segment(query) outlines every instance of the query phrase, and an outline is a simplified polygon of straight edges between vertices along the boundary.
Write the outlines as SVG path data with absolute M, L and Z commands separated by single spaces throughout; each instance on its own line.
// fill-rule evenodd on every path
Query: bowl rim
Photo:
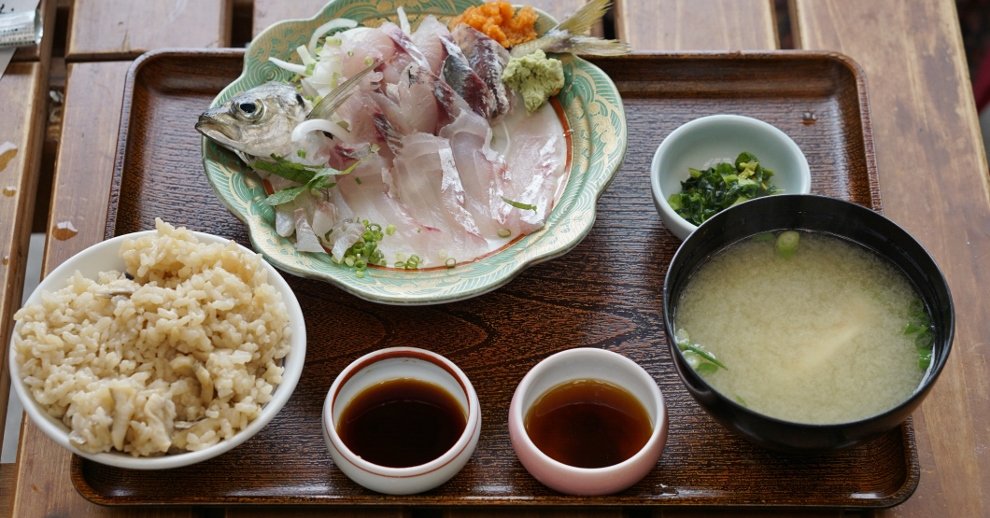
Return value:
M 135 456 L 117 451 L 94 453 L 82 451 L 72 446 L 68 438 L 69 428 L 42 409 L 23 383 L 14 345 L 19 326 L 15 324 L 9 341 L 8 362 L 11 384 L 30 419 L 54 442 L 76 455 L 98 463 L 114 467 L 138 470 L 170 469 L 195 464 L 223 454 L 248 440 L 269 423 L 281 410 L 290 398 L 301 376 L 305 360 L 306 346 L 305 321 L 301 307 L 291 288 L 279 272 L 265 260 L 260 260 L 271 284 L 277 288 L 285 304 L 292 332 L 289 352 L 283 360 L 283 379 L 275 388 L 272 399 L 264 405 L 256 418 L 232 437 L 200 450 L 149 457 Z M 44 277 L 26 301 L 23 306 L 38 302 L 43 295 L 63 288 L 66 282 L 79 268 L 80 263 L 97 259 L 106 259 L 110 266 L 97 271 L 123 270 L 123 260 L 119 255 L 120 244 L 125 241 L 156 234 L 158 230 L 143 230 L 117 236 L 94 244 L 78 252 L 58 266 Z M 233 242 L 243 254 L 260 255 L 230 239 L 204 232 L 189 230 L 203 244 Z
M 480 430 L 482 417 L 479 398 L 468 376 L 453 362 L 444 356 L 426 349 L 407 346 L 395 346 L 372 351 L 350 362 L 335 378 L 326 395 L 321 416 L 322 427 L 333 448 L 353 467 L 371 476 L 393 479 L 412 479 L 428 477 L 454 464 L 465 455 L 473 455 L 474 436 Z M 333 415 L 337 397 L 345 384 L 364 369 L 384 360 L 405 358 L 422 361 L 441 368 L 455 380 L 464 392 L 467 408 L 465 427 L 454 444 L 441 455 L 425 463 L 407 467 L 391 467 L 373 463 L 359 456 L 350 449 L 338 434 L 334 421 Z
M 655 151 L 650 164 L 650 174 L 651 190 L 655 205 L 669 231 L 683 241 L 699 227 L 680 216 L 670 205 L 660 183 L 664 173 L 660 170 L 660 162 L 684 136 L 715 126 L 724 125 L 740 126 L 745 125 L 757 128 L 782 144 L 797 161 L 800 167 L 794 173 L 798 186 L 797 192 L 781 192 L 770 196 L 789 194 L 808 194 L 811 190 L 811 172 L 807 158 L 800 146 L 785 132 L 773 124 L 758 118 L 733 113 L 719 113 L 695 118 L 677 127 L 666 136 Z
M 788 420 L 758 412 L 739 403 L 715 388 L 702 376 L 694 372 L 694 377 L 711 393 L 715 395 L 721 404 L 726 404 L 736 413 L 767 421 L 777 426 L 809 431 L 829 431 L 844 428 L 862 426 L 902 412 L 905 408 L 919 404 L 918 398 L 925 395 L 932 387 L 943 370 L 951 351 L 954 338 L 955 318 L 954 304 L 950 288 L 943 271 L 928 250 L 904 228 L 879 212 L 847 200 L 817 194 L 786 193 L 750 200 L 762 203 L 774 203 L 768 198 L 798 198 L 813 199 L 847 208 L 865 217 L 884 222 L 910 240 L 917 250 L 917 258 L 933 265 L 937 275 L 932 277 L 933 283 L 945 289 L 947 296 L 947 309 L 948 316 L 942 348 L 945 352 L 932 358 L 932 362 L 916 388 L 899 403 L 880 412 L 856 420 L 831 423 L 810 423 Z M 673 269 L 669 267 L 663 283 L 662 296 L 664 329 L 670 354 L 683 364 L 688 365 L 682 351 L 675 344 L 672 308 L 677 306 L 671 302 L 670 283 Z M 882 257 L 907 277 L 906 273 L 883 254 L 856 240 L 843 235 L 825 232 L 856 244 Z M 762 232 L 777 230 L 770 227 L 717 246 L 716 253 L 737 242 Z M 694 233 L 692 233 L 676 251 L 669 265 L 674 265 Z M 736 207 L 730 207 L 714 216 L 705 222 L 732 217 L 731 211 Z M 675 369 L 682 384 L 688 387 L 689 383 L 679 369 Z M 700 264 L 692 268 L 691 275 L 696 271 Z M 701 404 L 705 411 L 709 411 L 707 405 Z M 913 288 L 917 288 L 909 277 Z M 817 233 L 825 231 L 810 230 Z
M 555 471 L 576 477 L 580 481 L 588 478 L 609 477 L 635 469 L 643 462 L 656 453 L 658 458 L 663 451 L 656 452 L 661 442 L 665 443 L 669 425 L 669 418 L 665 399 L 654 378 L 639 364 L 626 356 L 609 350 L 592 347 L 577 347 L 555 353 L 541 360 L 526 373 L 515 389 L 510 403 L 509 420 L 510 433 L 514 435 L 526 451 L 537 462 Z M 527 408 L 523 408 L 522 398 L 545 371 L 562 362 L 580 362 L 579 365 L 590 365 L 596 362 L 609 362 L 648 386 L 652 401 L 637 400 L 648 410 L 656 410 L 656 418 L 649 439 L 635 454 L 619 463 L 598 468 L 588 468 L 569 465 L 547 455 L 534 443 L 525 429 L 525 415 Z M 550 390 L 558 385 L 579 379 L 587 379 L 595 377 L 578 375 L 564 380 L 551 386 Z M 619 387 L 629 392 L 624 383 Z M 512 441 L 515 451 L 517 441 Z

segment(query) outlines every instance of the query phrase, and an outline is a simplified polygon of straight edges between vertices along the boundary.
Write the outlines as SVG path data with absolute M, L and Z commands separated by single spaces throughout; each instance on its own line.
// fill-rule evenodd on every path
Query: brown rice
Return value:
M 259 254 L 245 254 L 234 242 L 201 244 L 190 231 L 156 220 L 157 233 L 125 242 L 120 249 L 127 274 L 115 271 L 103 272 L 93 281 L 76 272 L 63 289 L 42 295 L 40 302 L 22 308 L 15 314 L 16 326 L 14 345 L 22 379 L 37 402 L 71 429 L 70 442 L 82 451 L 95 453 L 117 450 L 141 457 L 203 448 L 232 437 L 257 417 L 282 379 L 282 359 L 288 354 L 290 330 L 287 310 L 280 293 L 270 284 Z

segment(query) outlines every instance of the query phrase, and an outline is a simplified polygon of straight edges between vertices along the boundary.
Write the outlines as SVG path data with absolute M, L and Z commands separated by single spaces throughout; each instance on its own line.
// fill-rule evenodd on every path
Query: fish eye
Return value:
M 247 120 L 255 120 L 261 117 L 263 110 L 263 106 L 257 101 L 252 102 L 243 102 L 235 104 L 235 115 L 239 118 Z

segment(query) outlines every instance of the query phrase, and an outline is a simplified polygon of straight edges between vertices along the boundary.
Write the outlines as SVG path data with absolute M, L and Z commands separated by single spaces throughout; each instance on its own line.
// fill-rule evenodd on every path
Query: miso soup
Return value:
M 716 390 L 755 411 L 792 422 L 825 424 L 855 421 L 881 413 L 906 400 L 918 386 L 930 361 L 933 332 L 928 314 L 907 278 L 895 266 L 862 246 L 821 232 L 765 233 L 733 244 L 715 255 L 692 275 L 678 303 L 674 319 L 678 346 L 687 360 Z

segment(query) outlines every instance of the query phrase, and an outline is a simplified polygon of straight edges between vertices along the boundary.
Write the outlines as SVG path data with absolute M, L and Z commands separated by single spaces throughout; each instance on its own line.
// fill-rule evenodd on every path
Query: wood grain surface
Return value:
M 283 0 L 254 0 L 253 19 L 253 27 L 252 34 L 256 35 L 273 23 L 288 19 L 312 17 L 326 4 L 326 0 L 297 0 L 289 3 Z M 533 0 L 525 3 L 543 10 L 558 20 L 562 20 L 579 9 L 586 2 L 582 0 Z
M 47 75 L 39 62 L 20 62 L 10 64 L 0 81 L 0 99 L 4 99 L 4 117 L 0 123 L 0 146 L 5 150 L 0 153 L 0 239 L 0 339 L 5 345 L 12 326 L 12 315 L 20 306 L 34 206 L 44 134 L 46 107 L 44 94 L 47 83 Z M 0 356 L 0 417 L 6 417 L 9 387 L 9 374 L 7 370 L 7 354 Z M 0 429 L 0 442 L 3 438 L 4 430 Z
M 74 0 L 70 22 L 69 36 L 65 56 L 68 61 L 131 59 L 150 49 L 166 47 L 229 47 L 232 0 L 144 0 L 140 1 L 122 0 Z
M 124 79 L 131 62 L 78 63 L 69 65 L 61 143 L 59 150 L 53 188 L 48 235 L 52 237 L 47 244 L 43 270 L 47 272 L 85 247 L 102 240 L 105 212 L 95 208 L 106 204 L 112 173 Z M 83 499 L 74 489 L 68 475 L 71 455 L 53 442 L 26 418 L 21 430 L 21 447 L 18 457 L 15 495 L 12 516 L 36 516 L 61 515 L 77 517 L 114 515 L 123 516 L 128 513 L 118 510 L 109 515 L 103 509 Z M 159 510 L 149 516 L 190 516 L 191 510 Z
M 568 255 L 529 270 L 497 292 L 459 303 L 417 308 L 387 306 L 366 302 L 320 282 L 287 276 L 307 316 L 307 363 L 300 382 L 285 409 L 255 437 L 228 454 L 188 468 L 137 474 L 75 459 L 72 479 L 83 496 L 102 504 L 318 503 L 367 506 L 457 506 L 538 504 L 559 506 L 670 505 L 885 506 L 908 497 L 919 476 L 909 426 L 855 448 L 810 459 L 776 455 L 752 446 L 719 426 L 692 400 L 673 370 L 662 330 L 659 296 L 666 268 L 679 242 L 664 228 L 652 208 L 648 172 L 653 151 L 667 133 L 690 119 L 713 113 L 740 113 L 770 121 L 794 138 L 812 164 L 812 191 L 875 207 L 876 193 L 862 85 L 849 63 L 828 54 L 768 54 L 639 56 L 595 60 L 615 81 L 623 97 L 629 126 L 629 148 L 622 168 L 599 204 L 598 220 L 590 235 Z M 580 498 L 553 493 L 529 476 L 517 461 L 508 440 L 505 421 L 513 389 L 528 369 L 550 354 L 579 345 L 615 350 L 637 361 L 657 379 L 666 398 L 672 425 L 664 456 L 655 470 L 630 490 L 606 497 Z M 378 495 L 359 488 L 332 465 L 323 440 L 319 417 L 325 394 L 337 373 L 353 359 L 371 350 L 396 345 L 425 346 L 455 361 L 474 381 L 485 416 L 477 452 L 459 475 L 435 491 L 403 497 Z M 133 71 L 124 99 L 125 110 L 106 237 L 152 228 L 156 218 L 248 243 L 245 226 L 226 210 L 200 172 L 200 137 L 189 127 L 215 94 L 240 73 L 241 53 L 162 53 L 146 55 Z M 176 475 L 191 483 L 181 488 L 166 482 Z
M 629 43 L 635 51 L 677 50 L 769 50 L 779 47 L 775 21 L 773 0 L 670 0 L 664 1 L 616 0 L 615 4 L 617 37 Z
M 956 334 L 953 353 L 936 386 L 915 416 L 923 474 L 918 492 L 906 504 L 890 511 L 895 516 L 935 516 L 947 512 L 957 516 L 990 516 L 990 381 L 990 299 L 987 295 L 990 277 L 986 262 L 990 254 L 990 216 L 986 158 L 980 140 L 978 123 L 964 55 L 958 51 L 961 35 L 953 2 L 908 3 L 891 0 L 864 2 L 852 0 L 798 0 L 792 3 L 797 45 L 807 49 L 837 48 L 859 62 L 865 71 L 869 85 L 881 186 L 887 214 L 920 239 L 944 270 L 956 303 Z
M 842 51 L 864 66 L 868 80 L 880 178 L 886 213 L 924 241 L 945 269 L 956 298 L 959 325 L 953 357 L 928 400 L 914 417 L 922 472 L 919 490 L 903 505 L 873 514 L 912 517 L 990 515 L 988 467 L 990 368 L 987 358 L 987 273 L 981 262 L 987 256 L 990 203 L 987 186 L 987 164 L 980 142 L 953 0 L 905 3 L 896 0 L 790 0 L 789 5 L 797 46 Z M 635 50 L 728 50 L 774 48 L 777 44 L 770 1 L 697 0 L 623 0 L 618 5 L 616 33 L 634 44 Z M 15 516 L 267 516 L 283 516 L 285 508 L 107 508 L 91 504 L 76 493 L 69 482 L 69 456 L 28 424 L 20 446 Z M 60 165 L 59 174 L 65 186 L 51 209 L 76 202 L 75 209 L 60 214 L 101 214 L 108 187 L 105 177 L 91 189 L 92 176 Z M 554 515 L 550 509 L 491 508 L 475 511 L 426 509 L 413 512 L 416 516 Z M 570 508 L 557 515 L 708 516 L 711 510 L 687 511 L 658 508 L 625 513 Z M 49 269 L 96 238 L 88 234 L 62 241 L 50 239 L 46 264 Z M 84 39 L 101 40 L 85 32 L 103 32 L 121 38 L 107 16 L 72 23 L 72 32 Z M 75 53 L 75 59 L 111 59 L 115 56 L 135 57 L 135 46 L 122 55 L 119 44 L 109 44 L 110 53 Z M 301 516 L 356 514 L 321 507 L 291 510 Z M 107 133 L 101 141 L 116 138 L 116 123 L 89 126 L 88 131 Z M 731 516 L 779 516 L 765 511 L 741 510 L 725 513 Z M 153 32 L 161 20 L 135 22 L 136 31 Z M 175 34 L 157 33 L 154 48 L 172 44 Z M 380 509 L 388 516 L 409 516 L 409 509 Z M 74 201 L 73 187 L 90 196 Z M 827 515 L 848 515 L 844 510 L 825 511 Z M 77 137 L 64 133 L 63 146 Z M 6 301 L 10 281 L 5 279 L 3 296 Z M 0 312 L 0 328 L 9 323 Z M 623 239 L 606 231 L 601 237 Z M 176 1 L 166 6 L 197 3 Z M 184 46 L 217 44 L 189 42 Z M 181 27 L 195 29 L 197 21 Z M 85 230 L 101 234 L 102 227 Z M 73 8 L 88 1 L 75 0 Z

